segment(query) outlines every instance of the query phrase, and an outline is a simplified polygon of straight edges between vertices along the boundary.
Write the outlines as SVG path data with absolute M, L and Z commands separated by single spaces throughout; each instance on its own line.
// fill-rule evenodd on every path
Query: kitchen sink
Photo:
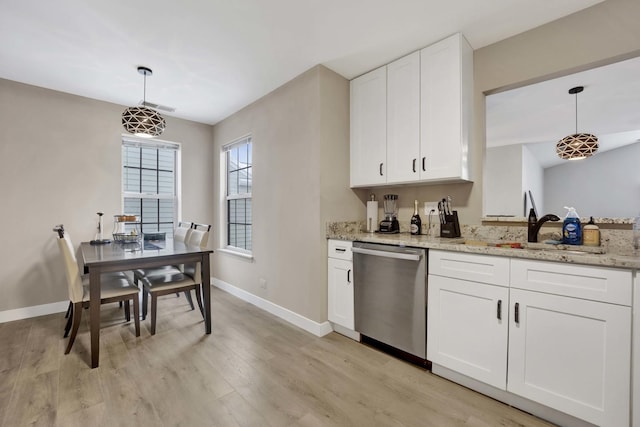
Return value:
M 525 246 L 520 242 L 508 241 L 489 241 L 473 239 L 468 240 L 463 240 L 454 243 L 459 243 L 471 246 L 494 247 L 498 248 L 515 249 L 521 249 Z
M 577 255 L 582 254 L 603 254 L 607 251 L 602 247 L 585 246 L 579 245 L 556 244 L 538 243 L 526 243 L 525 248 L 529 250 L 559 251 L 564 253 Z
M 528 242 L 524 243 L 512 241 L 490 241 L 479 239 L 469 239 L 465 240 L 461 239 L 452 243 L 464 244 L 470 246 L 492 247 L 508 249 L 522 249 L 538 251 L 547 251 L 560 252 L 573 255 L 592 254 L 603 254 L 607 251 L 602 247 L 581 246 L 561 244 L 533 243 Z

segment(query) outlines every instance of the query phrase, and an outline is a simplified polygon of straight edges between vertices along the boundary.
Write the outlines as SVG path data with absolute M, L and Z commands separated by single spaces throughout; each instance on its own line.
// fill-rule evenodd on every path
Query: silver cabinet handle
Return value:
M 353 247 L 352 250 L 353 253 L 389 258 L 406 260 L 415 261 L 419 261 L 423 255 L 420 253 L 400 253 L 394 252 L 380 251 L 362 248 Z
M 383 167 L 383 163 L 380 163 L 379 166 L 379 172 L 380 176 L 383 176 L 382 167 Z

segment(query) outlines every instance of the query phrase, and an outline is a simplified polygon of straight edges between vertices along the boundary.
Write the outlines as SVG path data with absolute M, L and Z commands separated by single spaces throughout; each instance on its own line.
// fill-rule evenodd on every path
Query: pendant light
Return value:
M 122 122 L 124 129 L 128 132 L 140 137 L 150 138 L 162 134 L 166 125 L 165 120 L 157 111 L 146 106 L 146 77 L 152 75 L 152 70 L 146 67 L 141 66 L 137 68 L 138 72 L 144 76 L 144 82 L 143 101 L 142 106 L 136 106 L 127 108 L 122 115 Z
M 578 133 L 577 128 L 577 94 L 583 91 L 585 87 L 577 86 L 568 91 L 569 94 L 575 95 L 575 99 L 576 133 L 565 137 L 556 144 L 556 153 L 560 158 L 568 160 L 577 160 L 584 159 L 593 155 L 598 149 L 598 140 L 595 135 L 586 133 Z

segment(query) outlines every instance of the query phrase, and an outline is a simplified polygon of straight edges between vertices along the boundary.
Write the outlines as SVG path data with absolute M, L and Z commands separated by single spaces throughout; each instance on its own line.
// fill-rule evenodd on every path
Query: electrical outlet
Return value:
M 438 202 L 425 202 L 424 205 L 424 212 L 425 216 L 434 215 L 438 215 Z
M 265 289 L 267 289 L 267 280 L 264 278 L 260 278 L 259 280 L 259 284 L 260 288 Z

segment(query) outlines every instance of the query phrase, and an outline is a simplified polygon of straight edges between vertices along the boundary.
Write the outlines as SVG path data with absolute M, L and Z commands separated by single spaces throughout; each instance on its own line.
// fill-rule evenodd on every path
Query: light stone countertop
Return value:
M 594 251 L 594 248 L 580 246 L 570 247 L 564 246 L 567 250 L 553 249 L 552 245 L 538 244 L 529 244 L 532 248 L 526 248 L 527 243 L 522 243 L 526 247 L 522 249 L 488 246 L 481 246 L 477 244 L 465 244 L 465 241 L 478 241 L 475 237 L 450 239 L 424 235 L 416 236 L 403 232 L 396 234 L 388 234 L 361 232 L 357 223 L 332 223 L 327 226 L 327 238 L 331 239 L 357 241 L 433 249 L 438 249 L 450 251 L 503 256 L 548 261 L 573 263 L 586 265 L 632 269 L 640 269 L 640 254 L 631 249 L 627 250 L 614 247 L 603 248 L 607 253 L 579 253 L 575 251 Z M 518 242 L 524 242 L 520 239 L 506 240 L 481 239 L 491 243 Z M 550 249 L 539 249 L 548 246 Z

